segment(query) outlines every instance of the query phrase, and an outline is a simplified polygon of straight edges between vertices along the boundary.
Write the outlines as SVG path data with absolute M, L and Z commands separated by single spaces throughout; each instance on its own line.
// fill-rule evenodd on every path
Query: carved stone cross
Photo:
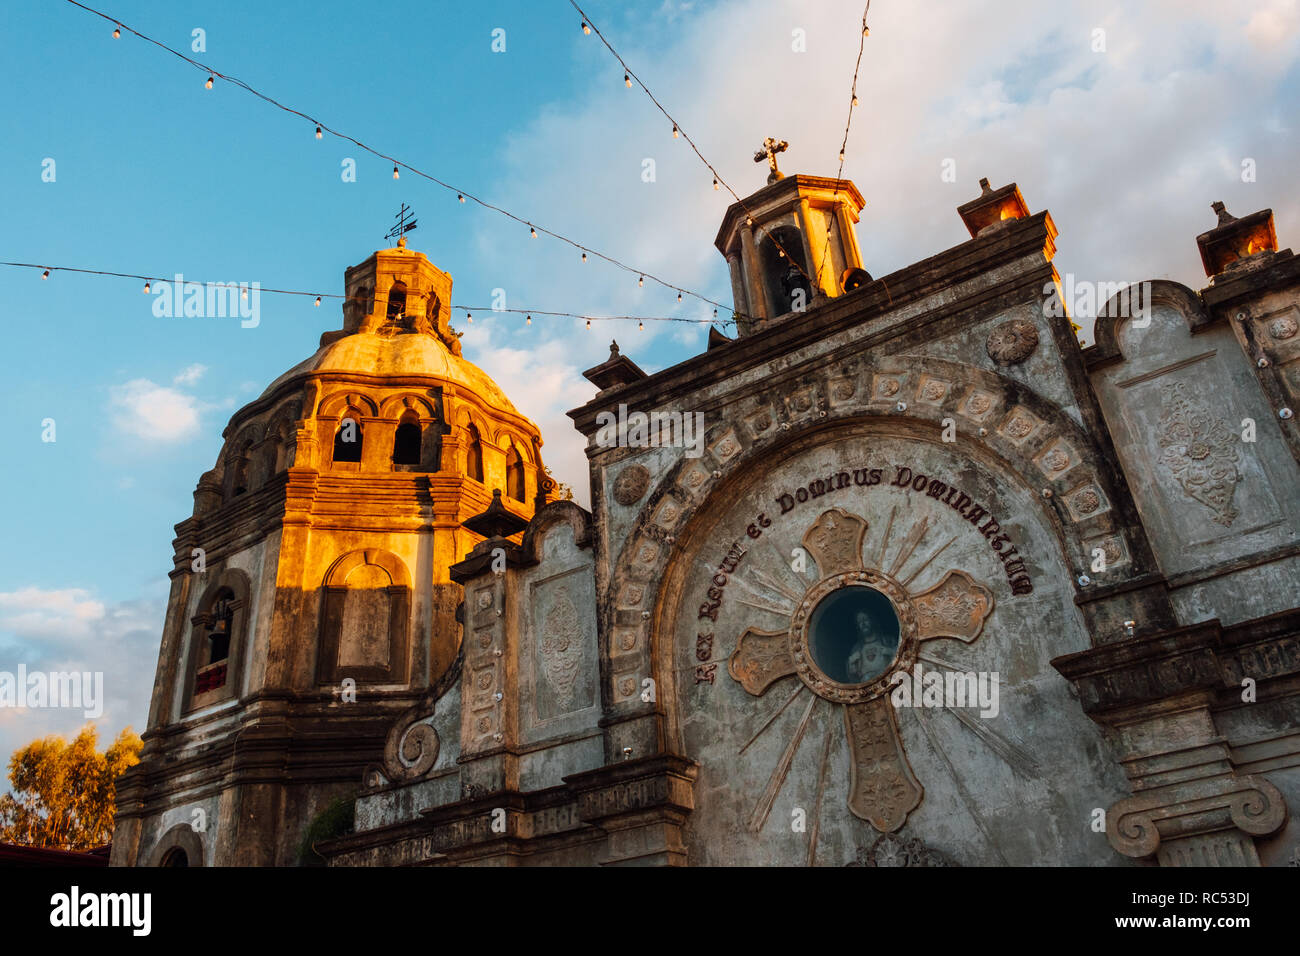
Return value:
M 767 161 L 770 168 L 767 184 L 772 184 L 785 177 L 778 169 L 776 158 L 777 154 L 786 151 L 789 145 L 787 141 L 778 141 L 771 137 L 767 137 L 764 141 L 762 148 L 755 152 L 754 159 L 756 163 Z

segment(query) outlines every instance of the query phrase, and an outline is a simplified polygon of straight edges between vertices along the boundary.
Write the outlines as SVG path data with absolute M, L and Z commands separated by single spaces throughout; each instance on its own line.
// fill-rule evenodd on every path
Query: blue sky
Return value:
M 1296 0 L 1097 2 L 876 0 L 845 171 L 868 199 L 858 234 L 868 269 L 882 276 L 966 239 L 954 207 L 978 194 L 978 178 L 1018 182 L 1032 210 L 1050 208 L 1060 230 L 1057 269 L 1101 282 L 1167 277 L 1202 287 L 1194 236 L 1215 224 L 1208 204 L 1221 198 L 1237 216 L 1271 205 L 1283 247 L 1300 241 L 1300 207 L 1295 190 L 1298 14 Z M 378 249 L 399 202 L 412 204 L 420 222 L 411 244 L 453 275 L 456 304 L 485 305 L 502 288 L 511 308 L 707 317 L 711 309 L 592 261 L 407 174 L 394 183 L 390 166 L 221 81 L 209 92 L 194 68 L 62 0 L 12 0 L 0 6 L 0 144 L 0 259 L 339 292 L 343 270 Z M 199 3 L 96 0 L 121 21 L 186 51 L 194 28 L 206 30 L 206 52 L 191 55 L 380 149 L 588 245 L 723 302 L 730 298 L 725 264 L 711 244 L 728 199 L 641 92 L 624 88 L 621 69 L 564 0 L 476 3 Z M 338 304 L 264 294 L 256 330 L 222 319 L 157 319 L 138 281 L 0 268 L 9 408 L 1 422 L 6 547 L 0 550 L 0 665 L 105 670 L 109 697 L 103 733 L 144 722 L 170 568 L 172 526 L 191 512 L 194 483 L 214 463 L 228 417 L 342 323 Z M 862 15 L 858 0 L 590 1 L 590 14 L 743 196 L 764 183 L 751 154 L 766 134 L 791 140 L 783 170 L 834 174 Z M 704 326 L 581 325 L 476 315 L 463 346 L 542 427 L 549 464 L 586 499 L 582 446 L 563 414 L 594 392 L 578 372 L 604 359 L 612 335 L 643 368 L 660 369 L 702 351 Z M 79 714 L 0 711 L 0 756 L 39 733 L 76 730 Z M 341 182 L 340 161 L 357 159 L 357 183 Z M 57 442 L 40 442 L 44 418 L 56 420 Z M 954 158 L 958 182 L 941 181 L 940 164 Z M 492 52 L 493 29 L 505 29 L 506 52 Z M 56 161 L 56 182 L 41 181 L 44 159 Z M 656 181 L 642 181 L 644 159 L 656 159 Z M 1256 162 L 1255 181 L 1241 181 L 1244 158 Z M 1105 30 L 1106 50 L 1093 50 L 1094 30 Z

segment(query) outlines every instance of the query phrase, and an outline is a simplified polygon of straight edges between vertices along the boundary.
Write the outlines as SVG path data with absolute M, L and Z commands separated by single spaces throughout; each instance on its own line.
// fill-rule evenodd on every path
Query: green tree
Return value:
M 97 750 L 97 730 L 88 723 L 70 744 L 59 735 L 33 741 L 13 754 L 8 767 L 12 793 L 0 796 L 0 842 L 82 851 L 103 845 L 112 839 L 116 779 L 128 768 L 138 763 L 143 740 L 128 727 L 122 731 L 103 754 Z

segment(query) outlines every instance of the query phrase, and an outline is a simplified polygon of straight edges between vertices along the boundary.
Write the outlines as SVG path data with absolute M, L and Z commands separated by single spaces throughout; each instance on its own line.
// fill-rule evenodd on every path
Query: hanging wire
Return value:
M 731 324 L 735 320 L 702 319 L 677 316 L 649 316 L 621 315 L 603 316 L 577 312 L 485 307 L 471 307 L 452 305 L 450 309 L 464 311 L 468 317 L 472 312 L 521 314 L 600 321 L 674 322 L 696 324 Z M 0 266 L 41 270 L 44 278 L 56 272 L 134 279 L 165 285 L 175 284 L 176 277 L 98 270 L 64 266 L 22 262 L 0 261 Z M 336 293 L 260 287 L 255 291 L 315 298 L 318 305 L 321 299 L 326 298 L 348 301 L 369 301 L 369 296 L 348 296 Z M 183 278 L 184 284 L 244 290 L 249 285 L 230 282 L 206 282 L 197 279 Z
M 76 0 L 66 0 L 71 4 L 101 18 L 184 61 L 212 79 L 218 78 L 240 88 L 280 110 L 306 120 L 316 128 L 351 143 L 374 156 L 394 164 L 394 171 L 402 169 L 427 180 L 456 195 L 459 201 L 463 202 L 468 199 L 519 224 L 551 237 L 610 264 L 624 271 L 650 280 L 663 287 L 692 297 L 716 307 L 727 308 L 723 304 L 691 290 L 676 285 L 654 274 L 627 264 L 615 258 L 588 247 L 573 239 L 537 224 L 534 220 L 523 218 L 462 188 L 456 187 L 391 155 L 382 152 L 306 113 L 286 105 L 263 93 L 236 77 L 221 72 L 127 25 L 116 18 Z

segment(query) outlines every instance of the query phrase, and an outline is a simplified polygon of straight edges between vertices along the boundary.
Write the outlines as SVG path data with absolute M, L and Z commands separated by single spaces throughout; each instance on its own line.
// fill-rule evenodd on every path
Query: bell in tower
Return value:
M 804 311 L 856 287 L 866 276 L 861 270 L 861 256 L 853 229 L 865 201 L 852 181 L 796 174 L 788 178 L 778 170 L 776 157 L 789 143 L 768 138 L 755 156 L 755 162 L 769 162 L 768 185 L 729 207 L 714 243 L 729 263 L 738 330 L 741 335 L 749 334 L 770 321 Z

